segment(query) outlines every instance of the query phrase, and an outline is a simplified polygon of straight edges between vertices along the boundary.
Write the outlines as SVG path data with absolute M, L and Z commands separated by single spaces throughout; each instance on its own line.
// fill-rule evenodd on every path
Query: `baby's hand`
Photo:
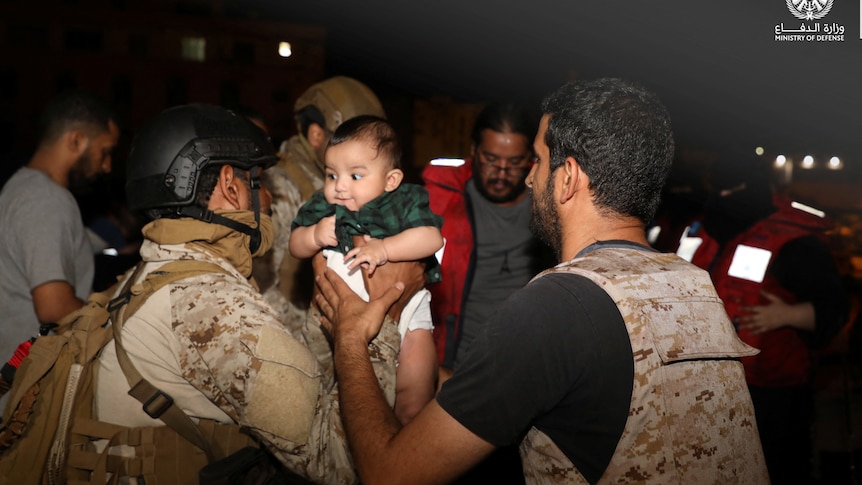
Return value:
M 323 248 L 337 246 L 338 242 L 335 233 L 335 214 L 321 219 L 314 227 L 314 242 L 318 247 Z
M 366 268 L 369 275 L 373 274 L 375 268 L 388 262 L 388 254 L 382 239 L 375 239 L 365 234 L 364 238 L 367 244 L 360 247 L 355 247 L 345 255 L 345 261 L 351 261 L 348 265 L 348 269 L 352 270 L 361 264 Z

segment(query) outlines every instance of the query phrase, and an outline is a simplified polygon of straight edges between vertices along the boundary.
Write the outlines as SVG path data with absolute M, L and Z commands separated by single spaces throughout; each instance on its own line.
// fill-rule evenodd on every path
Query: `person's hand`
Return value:
M 425 264 L 414 261 L 389 263 L 379 267 L 373 274 L 364 270 L 362 272 L 366 289 L 371 299 L 378 297 L 384 293 L 397 282 L 401 282 L 405 289 L 401 297 L 391 307 L 389 314 L 396 322 L 400 320 L 400 315 L 403 309 L 416 292 L 423 288 L 425 284 Z M 367 244 L 364 238 L 356 236 L 352 239 L 355 247 L 362 247 Z
M 744 330 L 754 334 L 759 334 L 787 326 L 791 326 L 803 329 L 807 329 L 810 325 L 813 329 L 814 318 L 813 307 L 810 303 L 790 304 L 774 294 L 764 291 L 760 292 L 770 303 L 766 305 L 741 306 L 740 310 L 748 314 L 735 317 L 740 330 Z
M 336 341 L 354 339 L 360 339 L 367 345 L 378 333 L 388 310 L 404 291 L 404 283 L 397 282 L 386 289 L 382 294 L 378 294 L 368 302 L 363 301 L 333 270 L 326 268 L 322 275 L 315 278 L 319 291 L 314 300 L 321 312 L 321 322 L 324 327 Z
M 367 270 L 369 276 L 373 274 L 376 267 L 386 264 L 389 259 L 388 254 L 383 239 L 376 239 L 364 234 L 363 239 L 364 245 L 357 245 L 344 256 L 345 261 L 350 261 L 347 269 L 352 270 L 360 265 Z
M 314 227 L 314 231 L 313 235 L 315 244 L 321 248 L 333 247 L 338 246 L 338 243 L 335 232 L 335 215 L 322 218 Z

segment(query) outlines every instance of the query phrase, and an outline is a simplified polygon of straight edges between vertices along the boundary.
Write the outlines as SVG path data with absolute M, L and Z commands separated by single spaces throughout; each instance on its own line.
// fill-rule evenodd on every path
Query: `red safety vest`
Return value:
M 766 305 L 770 302 L 760 294 L 761 289 L 773 294 L 788 302 L 796 302 L 795 296 L 781 286 L 771 273 L 771 267 L 779 250 L 789 241 L 811 235 L 818 235 L 825 238 L 824 232 L 830 225 L 830 221 L 791 207 L 790 200 L 782 196 L 775 196 L 774 202 L 778 210 L 730 241 L 719 254 L 719 244 L 702 229 L 696 235 L 704 240 L 693 255 L 692 263 L 704 269 L 710 269 L 711 277 L 731 319 L 743 314 L 741 307 L 756 305 Z M 740 339 L 761 351 L 758 355 L 742 358 L 748 384 L 757 386 L 772 387 L 804 385 L 809 379 L 810 351 L 796 329 L 789 327 L 782 328 L 755 335 L 747 331 L 738 331 Z M 729 275 L 728 270 L 739 245 L 744 245 L 767 250 L 771 252 L 765 276 L 761 283 Z
M 443 225 L 441 230 L 445 243 L 441 265 L 442 281 L 427 286 L 432 295 L 431 308 L 434 325 L 434 336 L 440 365 L 451 366 L 455 356 L 457 337 L 460 332 L 465 287 L 471 274 L 474 240 L 471 219 L 467 205 L 465 187 L 472 175 L 472 165 L 469 159 L 458 167 L 429 165 L 423 171 L 422 177 L 429 193 L 430 207 L 433 212 L 443 217 Z

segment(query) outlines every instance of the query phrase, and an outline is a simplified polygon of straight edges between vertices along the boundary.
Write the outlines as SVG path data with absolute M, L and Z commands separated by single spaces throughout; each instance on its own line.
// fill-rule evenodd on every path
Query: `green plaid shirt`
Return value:
M 387 192 L 366 204 L 358 211 L 351 211 L 344 206 L 330 203 L 326 201 L 322 191 L 318 191 L 301 207 L 292 223 L 292 229 L 301 226 L 310 226 L 316 224 L 323 218 L 334 214 L 336 218 L 336 237 L 340 246 L 329 248 L 345 254 L 353 247 L 353 236 L 368 234 L 377 240 L 394 235 L 413 227 L 431 226 L 441 229 L 443 218 L 430 210 L 428 191 L 421 185 L 404 183 L 392 192 Z M 429 283 L 441 281 L 440 269 L 436 258 L 432 255 L 424 261 L 427 266 L 426 272 Z

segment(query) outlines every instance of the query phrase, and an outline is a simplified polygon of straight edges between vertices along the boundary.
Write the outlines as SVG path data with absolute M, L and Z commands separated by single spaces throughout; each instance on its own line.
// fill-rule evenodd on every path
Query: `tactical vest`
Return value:
M 539 274 L 536 278 L 553 273 L 573 273 L 589 278 L 605 290 L 617 305 L 626 324 L 634 358 L 634 377 L 630 410 L 620 441 L 599 483 L 688 484 L 765 484 L 768 479 L 751 400 L 739 358 L 756 354 L 757 350 L 740 341 L 726 315 L 707 273 L 673 255 L 621 248 L 599 249 Z M 526 481 L 530 484 L 588 483 L 565 455 L 547 435 L 534 427 L 529 431 L 520 448 Z
M 56 334 L 37 338 L 30 352 L 17 371 L 0 436 L 0 484 L 92 484 L 117 483 L 121 477 L 132 477 L 147 483 L 198 484 L 198 472 L 207 464 L 248 446 L 257 446 L 256 442 L 237 425 L 204 420 L 195 423 L 167 396 L 142 378 L 128 359 L 118 337 L 124 320 L 141 306 L 152 293 L 165 284 L 190 276 L 225 271 L 215 264 L 181 259 L 150 273 L 141 283 L 126 285 L 116 299 L 110 299 L 118 286 L 90 295 L 87 306 L 73 312 L 58 323 Z M 98 355 L 112 340 L 116 343 L 118 356 L 131 388 L 129 393 L 140 400 L 149 416 L 163 420 L 168 426 L 130 428 L 94 419 L 94 401 Z M 134 282 L 137 273 L 126 273 L 126 282 Z

